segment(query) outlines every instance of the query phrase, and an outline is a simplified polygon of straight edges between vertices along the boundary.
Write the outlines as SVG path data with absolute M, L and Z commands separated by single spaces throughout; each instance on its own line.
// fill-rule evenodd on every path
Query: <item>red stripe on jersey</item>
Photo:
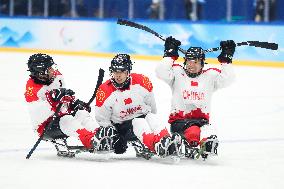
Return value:
M 149 91 L 150 93 L 153 89 L 153 86 L 149 78 L 141 74 L 131 73 L 133 74 L 130 74 L 132 81 L 132 83 L 130 84 L 134 85 L 138 84 Z
M 38 91 L 44 86 L 41 84 L 37 84 L 33 81 L 34 80 L 30 78 L 27 82 L 26 86 L 25 97 L 26 101 L 29 102 L 37 101 L 39 99 L 37 95 Z
M 221 73 L 221 70 L 217 68 L 210 68 L 202 71 L 203 73 L 208 71 L 213 70 L 218 72 Z
M 184 111 L 178 111 L 180 112 L 170 114 L 168 122 L 171 123 L 177 120 L 187 119 L 196 118 L 203 118 L 209 120 L 210 116 L 209 113 L 203 113 L 201 109 L 200 108 L 196 108 L 198 109 L 193 110 L 190 112 L 186 114 L 184 114 Z

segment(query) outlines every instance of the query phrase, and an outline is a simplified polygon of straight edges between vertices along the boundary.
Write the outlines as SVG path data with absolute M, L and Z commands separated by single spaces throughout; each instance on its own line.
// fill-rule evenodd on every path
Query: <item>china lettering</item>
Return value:
M 140 105 L 136 107 L 129 108 L 125 111 L 121 111 L 120 113 L 120 117 L 123 118 L 125 118 L 127 116 L 137 113 L 137 112 L 142 110 L 142 108 Z
M 202 92 L 197 92 L 184 90 L 183 93 L 183 97 L 184 99 L 193 100 L 204 100 L 204 93 Z

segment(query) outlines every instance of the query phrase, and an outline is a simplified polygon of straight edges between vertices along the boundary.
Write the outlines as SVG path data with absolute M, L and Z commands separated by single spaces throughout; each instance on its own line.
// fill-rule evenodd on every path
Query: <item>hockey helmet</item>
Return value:
M 205 54 L 203 49 L 200 47 L 190 47 L 186 52 L 184 59 L 186 60 L 190 60 L 201 59 L 201 62 L 204 63 L 205 58 Z
M 111 63 L 111 67 L 110 65 L 109 70 L 111 75 L 113 72 L 124 71 L 128 71 L 128 75 L 126 79 L 123 83 L 117 83 L 115 79 L 113 74 L 112 77 L 111 81 L 114 86 L 118 89 L 122 89 L 121 90 L 128 88 L 130 84 L 130 72 L 132 69 L 132 62 L 129 55 L 127 54 L 118 54 L 112 59 Z
M 184 59 L 184 69 L 186 73 L 189 77 L 194 78 L 198 76 L 202 73 L 202 68 L 204 67 L 205 61 L 204 63 L 205 59 L 205 55 L 204 50 L 200 47 L 190 47 L 186 52 Z M 200 62 L 201 66 L 201 70 L 197 73 L 190 73 L 186 68 L 186 64 L 187 60 L 195 60 L 198 59 L 202 62 Z
M 118 54 L 112 59 L 111 64 L 111 66 L 109 68 L 110 73 L 112 73 L 118 71 L 128 71 L 130 74 L 130 72 L 132 69 L 132 61 L 130 60 L 130 56 L 127 54 Z
M 52 67 L 55 64 L 51 56 L 50 56 L 46 54 L 36 53 L 38 54 L 32 54 L 34 55 L 30 56 L 27 65 L 28 63 L 28 71 L 30 71 L 30 76 L 35 79 L 45 82 L 51 82 L 49 81 L 53 78 L 49 78 L 48 73 L 48 68 Z

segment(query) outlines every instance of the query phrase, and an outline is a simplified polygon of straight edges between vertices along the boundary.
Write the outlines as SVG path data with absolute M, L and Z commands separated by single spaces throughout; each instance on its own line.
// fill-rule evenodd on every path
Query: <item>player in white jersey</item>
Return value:
M 100 126 L 115 126 L 118 132 L 118 137 L 114 141 L 114 145 L 113 145 L 115 153 L 120 154 L 124 153 L 127 148 L 127 142 L 138 139 L 151 151 L 156 153 L 162 157 L 175 153 L 174 143 L 175 139 L 171 137 L 165 125 L 162 125 L 157 119 L 155 114 L 157 110 L 153 93 L 153 87 L 149 78 L 141 74 L 134 73 L 130 73 L 132 69 L 132 62 L 128 54 L 117 54 L 112 60 L 109 69 L 111 76 L 111 78 L 101 85 L 98 90 L 96 97 L 95 117 Z
M 171 124 L 171 132 L 174 133 L 176 132 L 183 136 L 191 147 L 197 147 L 201 145 L 205 146 L 208 153 L 213 153 L 217 154 L 218 141 L 216 131 L 209 123 L 211 100 L 214 92 L 219 89 L 227 86 L 232 83 L 235 77 L 232 64 L 232 59 L 236 46 L 235 42 L 231 40 L 225 41 L 221 41 L 220 44 L 222 51 L 218 58 L 218 59 L 221 64 L 221 69 L 211 68 L 207 69 L 203 69 L 205 62 L 205 53 L 201 47 L 190 47 L 185 54 L 183 66 L 174 61 L 179 57 L 178 52 L 178 48 L 181 44 L 179 41 L 172 37 L 168 37 L 165 42 L 164 59 L 156 68 L 156 75 L 170 86 L 172 90 L 171 111 L 168 122 Z
M 57 138 L 63 138 L 71 136 L 80 140 L 85 147 L 89 149 L 98 148 L 97 150 L 103 149 L 103 146 L 96 146 L 100 142 L 99 140 L 106 131 L 106 128 L 100 128 L 96 121 L 91 118 L 89 113 L 91 110 L 84 102 L 79 99 L 75 100 L 74 92 L 70 89 L 66 89 L 62 74 L 58 71 L 52 57 L 46 54 L 37 53 L 31 56 L 28 61 L 28 68 L 30 73 L 30 77 L 26 85 L 25 97 L 29 110 L 31 119 L 34 129 L 38 134 L 40 136 L 44 134 L 44 138 L 52 139 Z M 50 128 L 44 132 L 45 128 L 50 122 L 59 104 L 63 104 L 60 110 L 59 115 L 55 120 Z

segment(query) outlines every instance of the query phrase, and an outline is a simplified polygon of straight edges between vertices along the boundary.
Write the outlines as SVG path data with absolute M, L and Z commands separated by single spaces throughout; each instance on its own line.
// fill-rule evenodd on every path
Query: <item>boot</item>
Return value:
M 113 139 L 115 135 L 116 137 L 117 132 L 114 126 L 110 126 L 106 127 L 100 127 L 97 131 L 94 137 L 92 142 L 95 149 L 99 151 L 108 151 L 113 150 Z
M 161 139 L 160 141 L 155 144 L 155 148 L 156 154 L 163 158 L 167 156 L 174 155 L 179 155 L 179 149 L 181 145 L 181 136 L 178 134 L 174 133 L 172 137 L 170 136 L 166 136 L 162 138 Z
M 219 142 L 216 135 L 211 135 L 210 137 L 203 139 L 202 140 L 200 143 L 201 148 L 204 148 L 204 151 L 208 153 L 217 155 L 217 150 Z

